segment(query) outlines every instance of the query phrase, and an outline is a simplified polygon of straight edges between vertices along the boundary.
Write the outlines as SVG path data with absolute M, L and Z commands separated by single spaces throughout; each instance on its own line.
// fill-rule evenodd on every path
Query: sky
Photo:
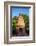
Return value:
M 12 7 L 11 10 L 11 15 L 14 16 L 19 16 L 19 13 L 23 13 L 24 14 L 29 15 L 29 8 L 25 7 L 27 8 L 23 7 Z

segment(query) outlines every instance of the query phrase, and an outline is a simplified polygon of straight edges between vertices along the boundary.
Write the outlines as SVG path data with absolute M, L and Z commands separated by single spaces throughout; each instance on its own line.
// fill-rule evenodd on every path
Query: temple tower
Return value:
M 19 15 L 16 23 L 16 31 L 21 35 L 23 35 L 25 32 L 25 24 L 23 16 L 20 15 L 20 17 Z

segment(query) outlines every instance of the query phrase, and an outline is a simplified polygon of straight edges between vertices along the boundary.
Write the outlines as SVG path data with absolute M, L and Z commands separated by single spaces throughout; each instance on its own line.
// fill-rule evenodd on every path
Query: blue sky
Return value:
M 11 15 L 14 16 L 19 16 L 19 13 L 23 13 L 24 14 L 29 15 L 29 8 L 25 7 L 27 8 L 23 7 L 19 8 L 21 7 L 12 7 L 11 10 Z

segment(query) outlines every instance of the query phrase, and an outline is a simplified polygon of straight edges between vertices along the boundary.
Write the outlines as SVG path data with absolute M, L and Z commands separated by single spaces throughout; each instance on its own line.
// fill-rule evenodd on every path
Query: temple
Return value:
M 16 31 L 18 35 L 24 35 L 25 33 L 25 24 L 23 16 L 19 15 L 21 16 L 18 16 L 18 18 L 16 22 Z

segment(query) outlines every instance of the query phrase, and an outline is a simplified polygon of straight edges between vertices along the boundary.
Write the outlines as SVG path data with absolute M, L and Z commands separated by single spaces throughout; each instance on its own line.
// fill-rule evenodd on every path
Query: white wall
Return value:
M 36 1 L 35 3 L 35 43 L 36 41 Z
M 4 37 L 4 0 L 0 0 L 0 46 L 6 46 L 8 45 L 4 45 L 4 39 L 3 41 Z M 16 45 L 14 46 L 36 46 L 36 43 L 29 43 L 27 44 L 19 44 L 21 45 L 17 44 L 19 45 L 15 44 L 14 45 L 12 44 L 10 45 L 12 46 Z M 35 2 L 36 4 L 36 1 L 34 0 L 14 0 L 15 1 L 26 2 Z M 35 26 L 36 24 L 36 15 L 35 16 Z M 35 32 L 36 30 L 36 25 L 35 27 Z M 34 6 L 36 7 L 36 5 Z M 36 10 L 36 8 L 34 9 Z M 34 13 L 36 14 L 36 12 Z M 8 46 L 10 46 L 9 44 Z M 6 1 L 7 0 L 5 0 L 5 1 Z M 36 32 L 35 33 L 36 35 Z M 36 38 L 36 37 L 35 36 L 35 38 Z M 13 0 L 12 0 L 12 1 L 13 1 Z

